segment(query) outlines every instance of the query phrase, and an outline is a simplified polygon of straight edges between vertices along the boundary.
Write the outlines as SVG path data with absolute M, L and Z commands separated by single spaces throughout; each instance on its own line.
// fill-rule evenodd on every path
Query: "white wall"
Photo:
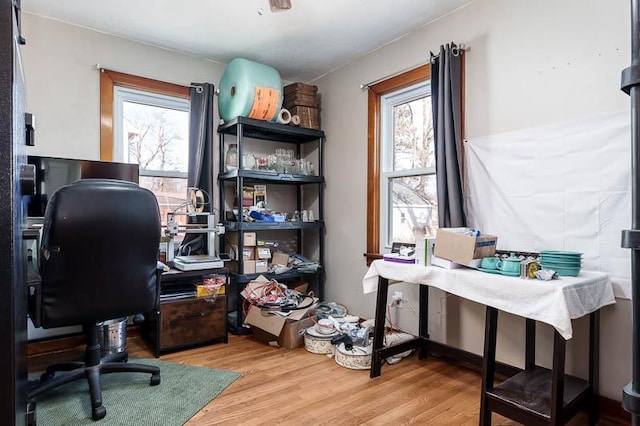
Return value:
M 430 50 L 437 51 L 440 44 L 452 41 L 466 44 L 469 48 L 466 58 L 466 136 L 471 138 L 584 117 L 600 113 L 629 110 L 629 98 L 619 90 L 620 72 L 630 64 L 630 14 L 628 2 L 596 0 L 535 1 L 517 0 L 476 0 L 468 6 L 348 65 L 316 82 L 322 95 L 322 124 L 327 135 L 326 162 L 328 166 L 326 199 L 327 245 L 327 298 L 347 304 L 351 312 L 366 317 L 373 317 L 375 295 L 362 295 L 361 279 L 366 271 L 363 255 L 366 245 L 367 94 L 359 89 L 360 85 L 427 61 Z M 601 394 L 619 401 L 622 387 L 631 379 L 630 302 L 620 299 L 617 305 L 603 309 L 601 328 Z M 477 353 L 482 353 L 484 307 L 438 293 L 431 304 L 431 328 L 449 343 Z M 524 324 L 521 319 L 501 314 L 498 359 L 522 365 Z M 587 321 L 577 321 L 574 339 L 569 343 L 568 362 L 570 371 L 586 377 L 585 345 Z M 551 333 L 546 326 L 540 326 L 539 357 L 549 366 Z M 418 329 L 411 310 L 403 310 L 400 324 L 414 332 Z M 405 286 L 404 294 L 417 300 L 417 289 Z M 446 320 L 441 322 L 436 310 L 446 312 Z
M 36 146 L 28 149 L 28 154 L 98 160 L 99 156 L 100 113 L 99 108 L 99 71 L 95 69 L 96 64 L 112 70 L 178 84 L 187 85 L 193 82 L 212 82 L 217 85 L 225 65 L 139 43 L 24 13 L 23 18 L 23 32 L 27 41 L 23 52 L 27 91 L 27 110 L 36 116 Z

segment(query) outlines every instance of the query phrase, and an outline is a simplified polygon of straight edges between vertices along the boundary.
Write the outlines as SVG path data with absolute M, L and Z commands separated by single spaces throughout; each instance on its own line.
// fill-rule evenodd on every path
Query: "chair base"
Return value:
M 105 417 L 107 411 L 102 405 L 102 397 L 100 385 L 100 375 L 118 372 L 138 372 L 151 374 L 150 386 L 158 385 L 161 381 L 159 367 L 133 363 L 127 363 L 128 355 L 125 351 L 100 358 L 100 346 L 98 342 L 98 326 L 87 327 L 87 346 L 85 350 L 84 362 L 67 362 L 49 366 L 42 375 L 38 386 L 28 392 L 28 400 L 32 401 L 38 396 L 54 388 L 79 379 L 86 378 L 88 382 L 92 408 L 92 420 L 99 420 Z M 54 378 L 57 371 L 66 372 Z

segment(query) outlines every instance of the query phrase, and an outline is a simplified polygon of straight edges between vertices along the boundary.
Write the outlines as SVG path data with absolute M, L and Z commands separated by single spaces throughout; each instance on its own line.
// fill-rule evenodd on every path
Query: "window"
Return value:
M 426 154 L 429 150 L 424 144 L 433 132 L 424 124 L 424 119 L 430 120 L 430 111 L 424 110 L 430 102 L 427 84 L 430 77 L 430 68 L 428 64 L 377 83 L 369 87 L 368 96 L 368 161 L 367 250 L 365 254 L 368 262 L 379 257 L 382 250 L 395 239 L 408 238 L 421 219 L 415 218 L 416 214 L 428 216 L 425 212 L 434 208 L 435 197 L 427 199 L 426 194 L 436 193 L 430 188 L 436 184 L 432 172 L 433 163 L 425 159 L 413 159 L 415 153 Z M 411 115 L 415 112 L 422 115 L 420 119 Z M 422 211 L 413 209 L 413 206 L 420 206 Z M 412 129 L 414 124 L 420 127 Z
M 380 247 L 390 248 L 393 242 L 415 243 L 418 238 L 435 236 L 437 226 L 437 207 L 435 177 L 435 159 L 431 107 L 430 86 L 428 82 L 423 82 L 381 96 L 381 133 L 380 212 Z
M 189 89 L 186 87 L 104 70 L 101 75 L 101 160 L 116 161 L 139 164 L 140 185 L 152 191 L 157 197 L 162 219 L 165 222 L 167 212 L 174 211 L 187 197 L 189 103 Z
M 431 236 L 438 227 L 434 152 L 430 91 L 430 66 L 427 64 L 372 85 L 368 92 L 368 161 L 367 216 L 367 251 L 365 255 L 368 263 L 381 256 L 381 252 L 394 241 L 406 242 L 418 235 Z M 464 54 L 461 63 L 462 127 L 462 140 L 464 137 Z

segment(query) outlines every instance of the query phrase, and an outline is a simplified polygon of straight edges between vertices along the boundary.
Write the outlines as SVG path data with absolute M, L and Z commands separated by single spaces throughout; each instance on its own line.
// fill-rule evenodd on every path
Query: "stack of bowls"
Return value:
M 541 263 L 542 269 L 557 271 L 558 276 L 578 276 L 581 268 L 582 253 L 569 251 L 544 250 L 540 252 Z

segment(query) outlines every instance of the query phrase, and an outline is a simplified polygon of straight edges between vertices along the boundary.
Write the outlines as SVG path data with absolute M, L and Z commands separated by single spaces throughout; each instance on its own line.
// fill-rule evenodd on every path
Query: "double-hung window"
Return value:
M 140 186 L 147 188 L 155 194 L 159 204 L 162 221 L 166 221 L 166 213 L 173 211 L 185 201 L 187 193 L 189 107 L 188 88 L 171 84 L 104 70 L 101 82 L 101 159 L 139 164 Z
M 432 121 L 429 65 L 425 65 L 370 86 L 368 96 L 368 156 L 367 259 L 371 260 L 389 249 L 394 242 L 415 243 L 419 238 L 434 236 L 438 225 L 433 127 Z
M 434 144 L 431 108 L 430 85 L 425 81 L 384 95 L 381 100 L 381 162 L 380 185 L 380 241 L 381 247 L 390 248 L 393 242 L 415 243 L 417 239 L 427 236 L 434 236 L 437 228 L 437 210 Z

